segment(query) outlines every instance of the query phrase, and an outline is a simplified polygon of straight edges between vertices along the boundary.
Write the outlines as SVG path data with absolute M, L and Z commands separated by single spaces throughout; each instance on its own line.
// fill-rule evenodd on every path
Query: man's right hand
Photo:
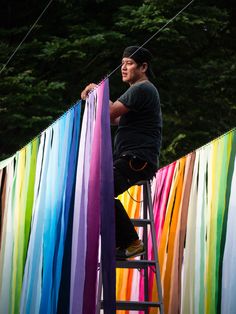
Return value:
M 81 99 L 85 100 L 87 97 L 90 91 L 91 91 L 96 88 L 97 88 L 97 85 L 93 83 L 90 83 L 90 84 L 85 87 L 85 88 L 81 93 Z

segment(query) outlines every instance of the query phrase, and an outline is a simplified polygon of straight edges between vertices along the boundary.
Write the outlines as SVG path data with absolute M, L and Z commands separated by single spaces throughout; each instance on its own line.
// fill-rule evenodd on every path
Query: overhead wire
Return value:
M 195 0 L 191 0 L 188 4 L 183 7 L 180 11 L 169 20 L 159 29 L 152 35 L 141 45 L 129 56 L 131 57 L 147 44 L 149 42 L 164 29 L 165 29 L 167 25 L 168 25 L 177 17 L 191 5 L 194 1 Z M 42 12 L 31 27 L 19 44 L 9 58 L 0 71 L 0 74 L 4 71 L 6 67 L 19 49 L 24 42 L 35 26 L 46 11 L 50 5 L 53 1 L 54 0 L 50 0 Z M 105 79 L 107 79 L 112 75 L 120 68 L 122 64 L 119 64 L 116 68 L 107 75 L 105 77 L 102 81 Z
M 184 7 L 174 16 L 169 20 L 168 20 L 166 24 L 165 24 L 159 29 L 151 36 L 141 45 L 129 56 L 130 58 L 137 52 L 142 48 L 149 42 L 165 28 L 169 24 L 178 16 L 191 5 L 194 1 L 195 0 L 192 0 Z M 112 72 L 108 74 L 105 78 L 108 78 L 120 68 L 122 64 L 119 64 Z
M 145 41 L 142 45 L 138 46 L 138 48 L 128 57 L 131 57 L 147 44 L 149 42 L 164 29 L 165 29 L 167 25 L 168 25 L 177 17 L 191 5 L 195 0 L 191 0 L 188 4 L 185 5 L 182 9 L 169 20 L 159 29 Z M 98 86 L 105 80 L 107 79 L 117 71 L 122 65 L 122 63 L 120 63 L 117 67 L 102 79 L 97 85 Z M 90 93 L 91 92 L 97 88 L 98 87 L 96 87 L 89 91 L 88 96 Z
M 0 74 L 4 71 L 6 67 L 14 56 L 24 42 L 35 26 L 41 18 L 53 1 L 54 0 L 50 0 L 47 4 L 44 9 L 36 20 L 30 28 L 19 44 L 10 56 L 7 61 L 3 66 L 1 70 L 0 69 Z
M 169 24 L 179 15 L 186 9 L 195 1 L 193 0 L 192 0 L 185 6 L 165 24 L 159 29 L 141 45 L 138 49 L 134 51 L 130 57 L 132 56 L 139 50 L 143 47 L 159 33 Z M 15 50 L 6 63 L 1 70 L 0 73 L 1 74 L 4 69 L 5 69 L 7 65 L 13 57 L 22 44 L 28 36 L 34 27 L 40 19 L 50 5 L 53 1 L 54 0 L 50 0 L 40 15 L 22 40 Z M 122 64 L 119 64 L 115 69 L 106 76 L 105 77 L 97 86 L 102 83 L 105 79 L 107 79 L 113 74 L 120 68 Z M 72 110 L 77 104 L 78 102 L 77 100 L 74 105 L 70 107 L 68 111 Z M 61 119 L 66 113 L 65 111 L 65 113 L 58 119 Z M 32 141 L 36 139 L 39 136 L 36 136 Z M 95 87 L 93 90 L 96 89 Z M 40 132 L 43 133 L 44 131 Z

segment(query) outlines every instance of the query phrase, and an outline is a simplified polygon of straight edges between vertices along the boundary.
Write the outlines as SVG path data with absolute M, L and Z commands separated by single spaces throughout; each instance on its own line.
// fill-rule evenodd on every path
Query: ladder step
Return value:
M 148 266 L 154 266 L 156 265 L 154 260 L 126 260 L 122 261 L 116 261 L 116 268 L 146 268 Z
M 131 219 L 131 220 L 134 225 L 135 226 L 139 226 L 143 227 L 141 226 L 147 226 L 145 225 L 151 224 L 151 220 L 149 219 Z
M 158 308 L 162 305 L 161 304 L 160 302 L 156 302 L 138 301 L 116 301 L 116 310 L 143 310 L 148 309 L 154 307 L 154 308 Z M 103 301 L 101 301 L 101 307 L 103 310 Z
M 116 304 L 116 309 L 119 310 L 141 310 L 148 309 L 152 307 L 159 308 L 161 304 L 158 302 L 147 302 L 129 301 L 117 301 Z

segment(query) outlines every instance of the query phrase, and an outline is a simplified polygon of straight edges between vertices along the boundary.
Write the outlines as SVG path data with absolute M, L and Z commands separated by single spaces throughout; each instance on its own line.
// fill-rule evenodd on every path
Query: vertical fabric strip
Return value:
M 97 278 L 98 256 L 99 232 L 101 204 L 101 193 L 100 195 L 101 187 L 101 134 L 102 96 L 104 88 L 104 83 L 101 83 L 97 89 L 97 104 L 96 117 L 94 129 L 94 135 L 92 145 L 89 180 L 88 187 L 88 195 L 87 218 L 87 245 L 85 269 L 84 300 L 83 298 L 83 314 L 91 313 L 95 313 L 96 301 L 96 282 Z
M 112 155 L 112 150 L 110 128 L 109 101 L 109 93 L 108 80 L 105 80 L 103 88 L 103 96 L 100 90 L 98 92 L 98 100 L 102 96 L 102 113 L 101 122 L 102 126 L 101 139 L 101 211 L 101 251 L 102 271 L 104 306 L 104 313 L 106 314 L 115 313 L 115 287 L 116 283 L 115 276 L 115 224 L 114 191 L 113 166 Z

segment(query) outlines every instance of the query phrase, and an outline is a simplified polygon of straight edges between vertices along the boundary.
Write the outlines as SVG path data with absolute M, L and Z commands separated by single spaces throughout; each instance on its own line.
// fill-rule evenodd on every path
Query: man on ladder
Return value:
M 115 197 L 122 193 L 139 181 L 151 179 L 155 174 L 157 170 L 161 143 L 162 131 L 162 118 L 159 95 L 157 89 L 150 80 L 153 76 L 151 65 L 152 54 L 146 49 L 136 46 L 129 46 L 123 52 L 121 71 L 123 82 L 128 83 L 129 87 L 126 92 L 122 95 L 114 102 L 110 101 L 110 114 L 111 124 L 118 125 L 114 141 L 114 185 Z M 115 198 L 116 220 L 116 259 L 124 259 L 134 257 L 145 253 L 145 248 L 123 206 L 119 200 Z M 85 99 L 90 91 L 97 86 L 92 83 L 87 86 L 81 93 L 81 98 Z

